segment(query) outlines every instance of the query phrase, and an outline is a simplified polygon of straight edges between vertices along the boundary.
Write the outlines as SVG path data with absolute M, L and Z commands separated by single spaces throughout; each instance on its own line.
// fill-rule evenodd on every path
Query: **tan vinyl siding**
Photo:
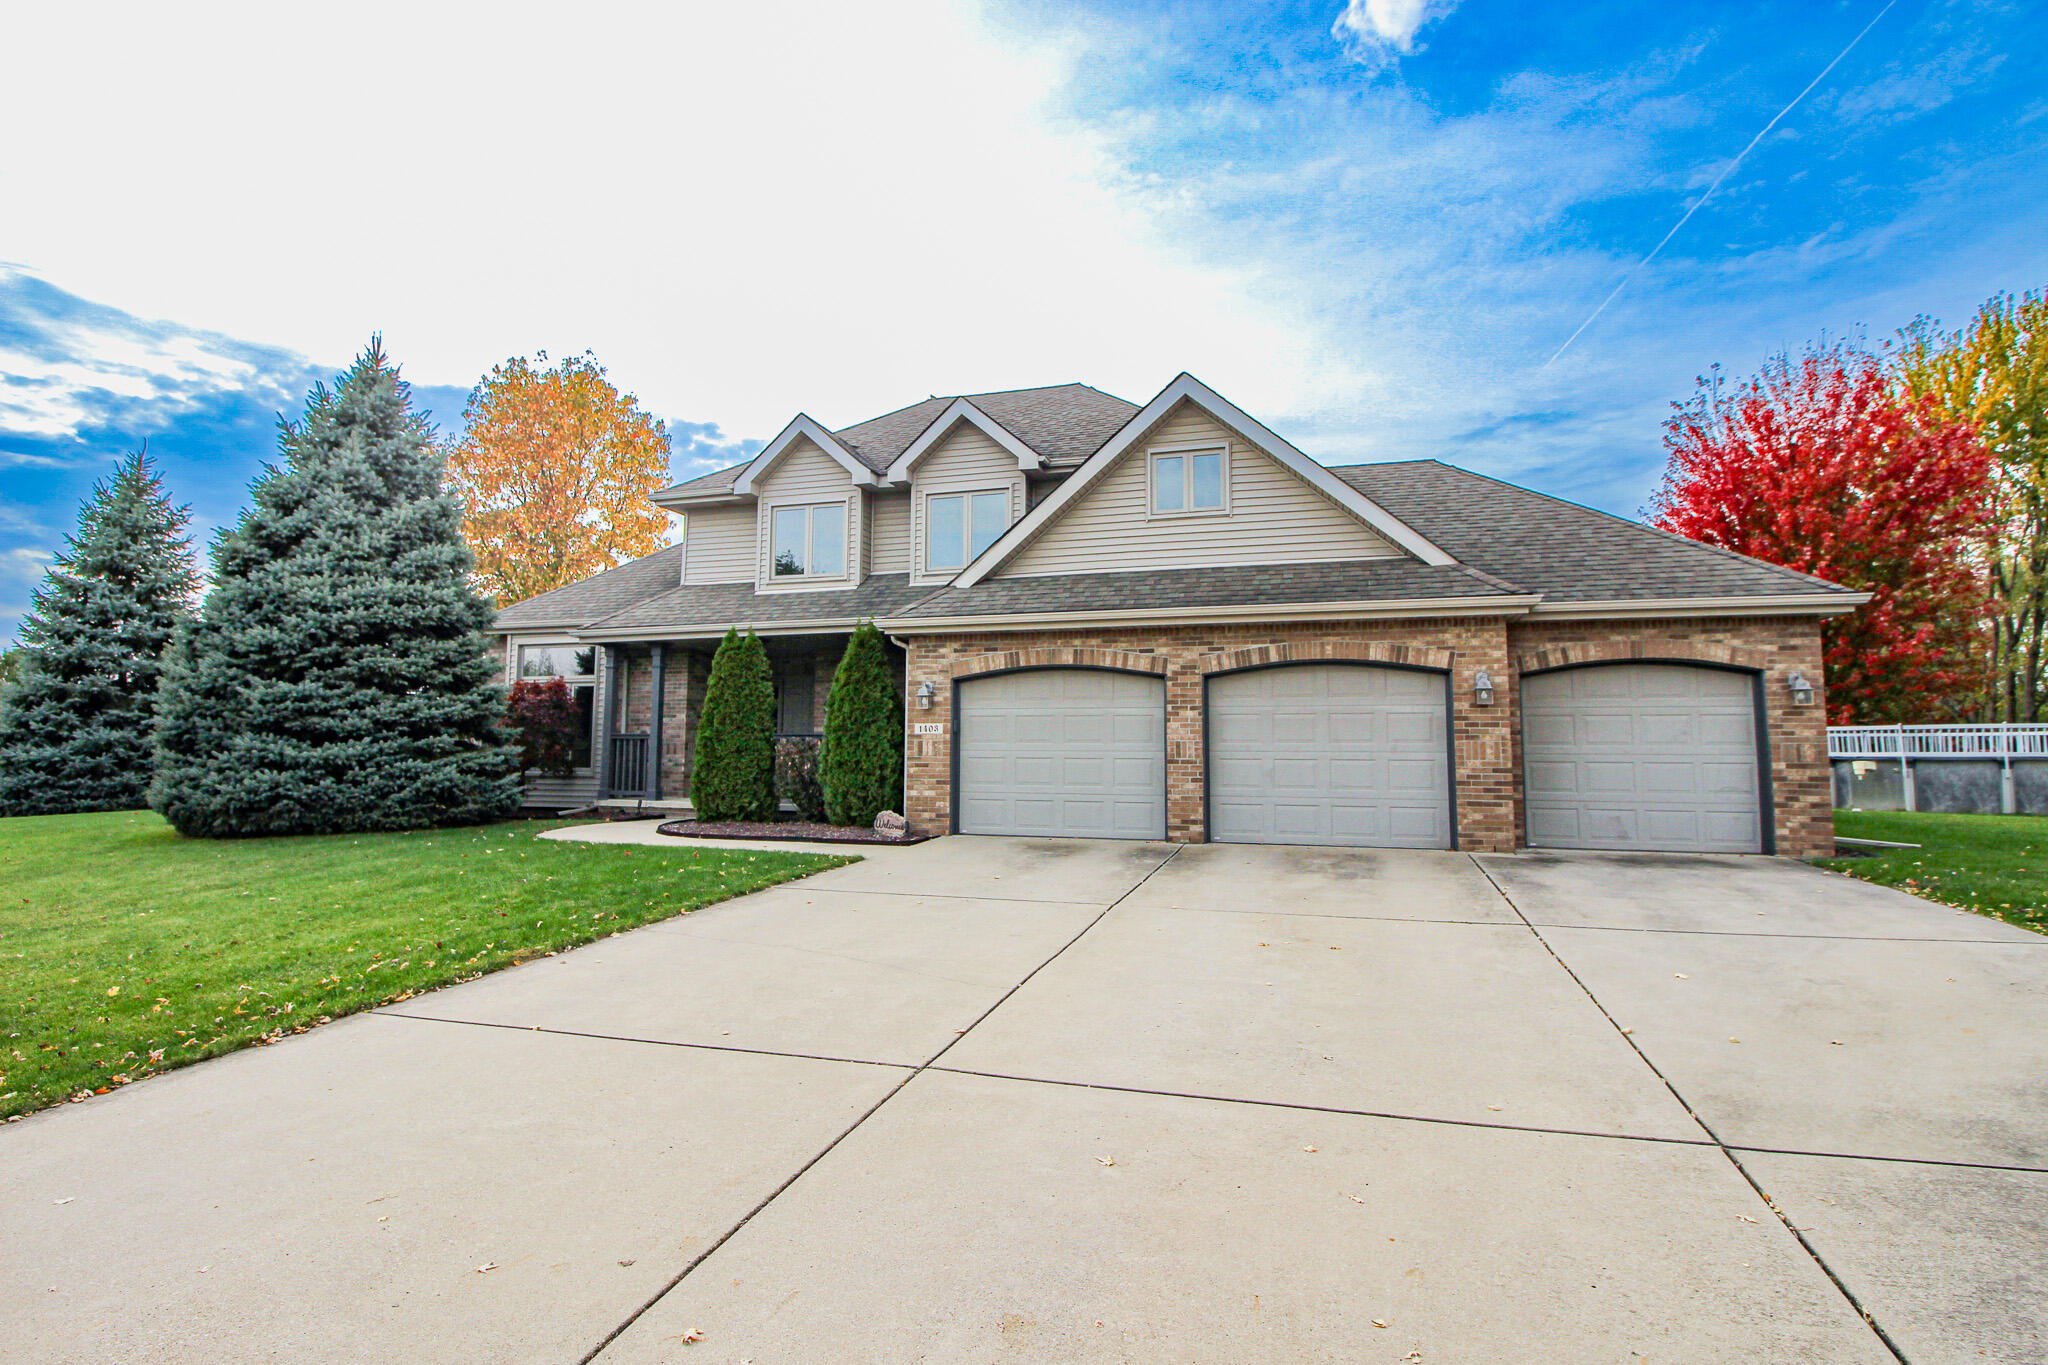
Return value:
M 696 509 L 685 516 L 685 556 L 681 583 L 693 585 L 750 581 L 754 575 L 755 507 L 748 505 Z
M 994 576 L 1025 576 L 1185 567 L 1356 560 L 1399 556 L 1401 552 L 1375 531 L 1301 481 L 1295 474 L 1193 405 L 1184 403 L 1155 427 Z M 1229 445 L 1227 512 L 1149 516 L 1149 449 L 1209 443 Z
M 869 572 L 873 574 L 908 573 L 911 569 L 911 495 L 907 492 L 889 491 L 868 494 L 869 539 Z
M 938 581 L 950 580 L 956 571 L 946 570 L 929 575 L 924 563 L 926 545 L 924 523 L 925 498 L 929 493 L 1008 490 L 1011 494 L 1009 520 L 1013 524 L 1024 512 L 1025 479 L 1015 457 L 970 423 L 961 422 L 920 461 L 914 469 L 911 526 L 912 573 Z
M 809 439 L 800 437 L 753 487 L 757 496 L 754 571 L 759 587 L 788 591 L 828 584 L 840 587 L 860 580 L 864 553 L 863 518 L 849 515 L 845 538 L 847 575 L 828 578 L 775 580 L 771 573 L 771 538 L 769 533 L 771 506 L 798 503 L 844 502 L 856 508 L 858 493 L 847 470 Z

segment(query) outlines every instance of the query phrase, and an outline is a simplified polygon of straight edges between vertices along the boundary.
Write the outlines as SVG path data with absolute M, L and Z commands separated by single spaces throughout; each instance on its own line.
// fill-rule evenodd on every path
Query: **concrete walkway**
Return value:
M 2048 939 L 1790 863 L 1738 858 L 1444 854 L 953 838 L 901 850 L 0 1128 L 0 1351 L 9 1361 L 1218 1361 L 2041 1361 L 2048 1340 Z M 600 828 L 602 840 L 658 839 L 649 825 Z

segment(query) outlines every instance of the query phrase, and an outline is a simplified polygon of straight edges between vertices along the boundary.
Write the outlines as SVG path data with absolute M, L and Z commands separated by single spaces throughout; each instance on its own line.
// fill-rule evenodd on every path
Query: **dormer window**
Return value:
M 805 506 L 779 506 L 771 511 L 772 574 L 777 579 L 801 577 L 839 577 L 845 574 L 846 503 L 840 502 Z
M 961 569 L 995 542 L 1007 527 L 1011 494 L 1007 490 L 926 496 L 926 569 L 935 572 Z
M 1226 508 L 1227 450 L 1223 448 L 1156 450 L 1151 454 L 1151 509 L 1154 514 L 1175 514 L 1222 511 Z

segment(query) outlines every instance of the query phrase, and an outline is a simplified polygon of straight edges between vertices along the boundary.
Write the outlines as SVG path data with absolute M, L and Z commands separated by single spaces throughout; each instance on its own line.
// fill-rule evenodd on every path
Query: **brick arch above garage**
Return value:
M 1514 656 L 1517 672 L 1529 673 L 1588 664 L 1634 661 L 1653 662 L 1694 662 L 1763 672 L 1771 665 L 1771 654 L 1766 650 L 1706 640 L 1693 640 L 1672 636 L 1656 636 L 1632 639 L 1560 643 L 1536 649 L 1517 651 Z
M 1455 656 L 1453 649 L 1396 642 L 1346 639 L 1329 639 L 1278 642 L 1200 656 L 1199 665 L 1204 675 L 1291 663 L 1340 662 L 1374 663 L 1443 670 L 1451 669 Z
M 1092 647 L 1039 647 L 979 655 L 954 662 L 950 667 L 950 676 L 957 679 L 985 673 L 1031 668 L 1066 667 L 1097 668 L 1165 675 L 1170 662 L 1165 655 Z

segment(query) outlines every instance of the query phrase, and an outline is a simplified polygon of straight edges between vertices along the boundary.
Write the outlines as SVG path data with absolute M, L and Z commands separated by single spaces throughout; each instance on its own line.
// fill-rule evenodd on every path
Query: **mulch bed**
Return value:
M 822 843 L 906 845 L 921 843 L 930 836 L 885 834 L 869 828 L 840 826 L 804 821 L 747 822 L 743 821 L 710 822 L 688 819 L 665 822 L 657 827 L 659 833 L 676 837 L 815 842 Z

